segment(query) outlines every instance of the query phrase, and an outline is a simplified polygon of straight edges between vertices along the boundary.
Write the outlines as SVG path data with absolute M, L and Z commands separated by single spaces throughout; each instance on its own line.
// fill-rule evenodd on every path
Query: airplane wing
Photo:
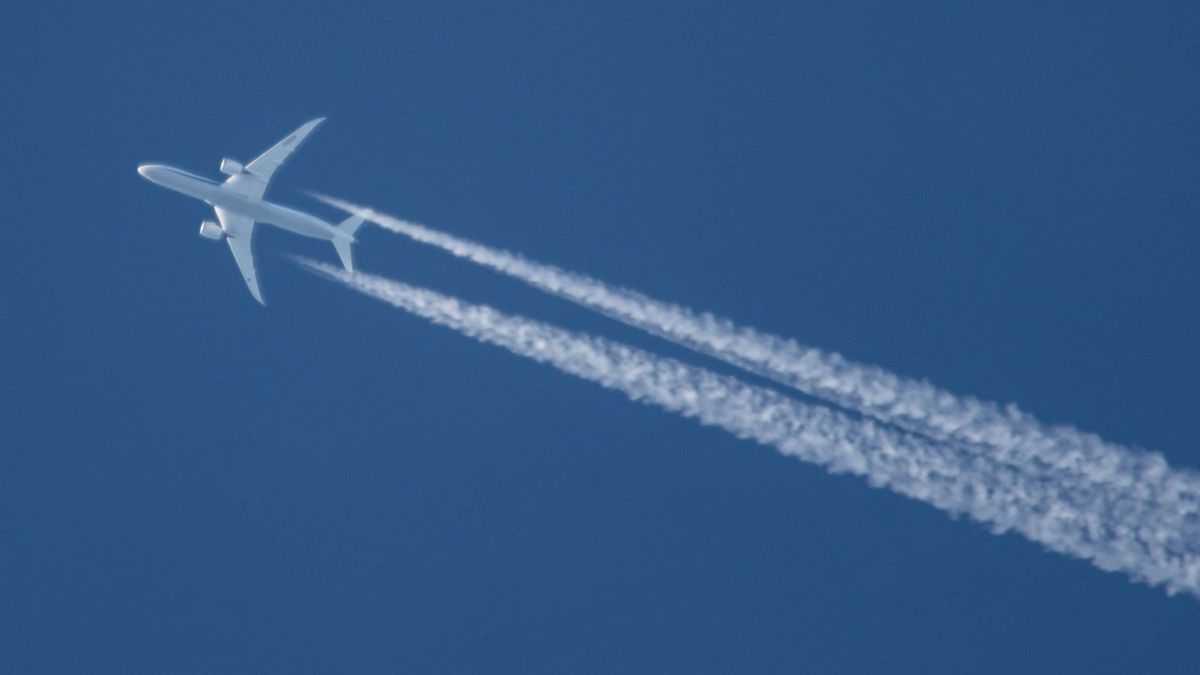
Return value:
M 260 303 L 265 305 L 258 282 L 252 251 L 252 239 L 255 222 L 251 218 L 227 211 L 220 208 L 215 208 L 216 214 L 226 234 L 226 240 L 237 265 L 253 297 Z
M 275 171 L 279 168 L 304 140 L 325 118 L 321 117 L 307 122 L 246 165 L 243 172 L 228 179 L 225 183 L 227 187 L 253 199 L 261 199 Z

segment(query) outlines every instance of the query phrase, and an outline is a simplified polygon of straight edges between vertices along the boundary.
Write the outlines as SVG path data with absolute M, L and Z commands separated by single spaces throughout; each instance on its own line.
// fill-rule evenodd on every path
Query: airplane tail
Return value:
M 334 247 L 346 271 L 350 272 L 354 271 L 351 246 L 354 242 L 354 234 L 363 223 L 366 217 L 365 212 L 360 212 L 349 217 L 336 226 L 339 231 L 350 237 L 349 239 L 338 238 L 333 240 Z

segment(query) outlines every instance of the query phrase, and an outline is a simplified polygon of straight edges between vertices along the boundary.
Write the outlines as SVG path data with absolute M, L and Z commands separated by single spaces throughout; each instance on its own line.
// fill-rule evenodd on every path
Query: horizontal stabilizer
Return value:
M 337 229 L 353 238 L 356 232 L 366 219 L 367 211 L 360 211 L 360 212 L 350 216 L 336 226 Z
M 353 240 L 334 239 L 333 244 L 342 263 L 346 271 L 350 272 L 354 272 L 351 248 Z
M 356 232 L 366 219 L 366 211 L 362 211 L 350 216 L 337 225 L 336 229 L 343 234 L 348 236 L 348 239 L 337 238 L 333 240 L 333 244 L 345 269 L 350 272 L 354 271 L 351 249 Z

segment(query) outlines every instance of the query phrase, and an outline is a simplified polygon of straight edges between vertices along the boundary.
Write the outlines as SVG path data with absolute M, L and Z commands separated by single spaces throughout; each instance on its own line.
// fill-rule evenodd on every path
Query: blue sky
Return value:
M 215 177 L 221 156 L 247 160 L 309 117 L 330 117 L 272 184 L 271 198 L 335 218 L 301 190 L 324 191 L 889 368 L 1162 453 L 1175 465 L 1200 469 L 1200 320 L 1198 11 L 1189 3 L 996 3 L 654 4 L 478 6 L 435 2 L 366 11 L 351 7 L 137 6 L 114 9 L 11 7 L 0 35 L 0 137 L 9 238 L 3 252 L 5 421 L 0 462 L 0 669 L 7 672 L 648 671 L 1191 672 L 1200 661 L 1200 606 L 943 513 L 649 408 L 394 311 L 294 268 L 282 252 L 335 260 L 328 245 L 265 229 L 255 240 L 267 308 L 249 298 L 225 248 L 195 235 L 206 208 L 141 180 L 135 165 L 158 160 Z M 732 371 L 375 227 L 362 232 L 356 254 L 363 269 Z

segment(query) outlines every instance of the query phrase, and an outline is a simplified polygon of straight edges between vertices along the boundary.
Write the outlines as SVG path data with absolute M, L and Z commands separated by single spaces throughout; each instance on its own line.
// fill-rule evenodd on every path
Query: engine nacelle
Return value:
M 218 223 L 210 220 L 204 220 L 201 224 L 199 233 L 202 237 L 214 240 L 220 240 L 224 235 L 223 230 Z
M 226 175 L 232 176 L 237 175 L 243 172 L 244 166 L 238 161 L 228 158 L 223 158 L 220 165 L 220 172 Z

